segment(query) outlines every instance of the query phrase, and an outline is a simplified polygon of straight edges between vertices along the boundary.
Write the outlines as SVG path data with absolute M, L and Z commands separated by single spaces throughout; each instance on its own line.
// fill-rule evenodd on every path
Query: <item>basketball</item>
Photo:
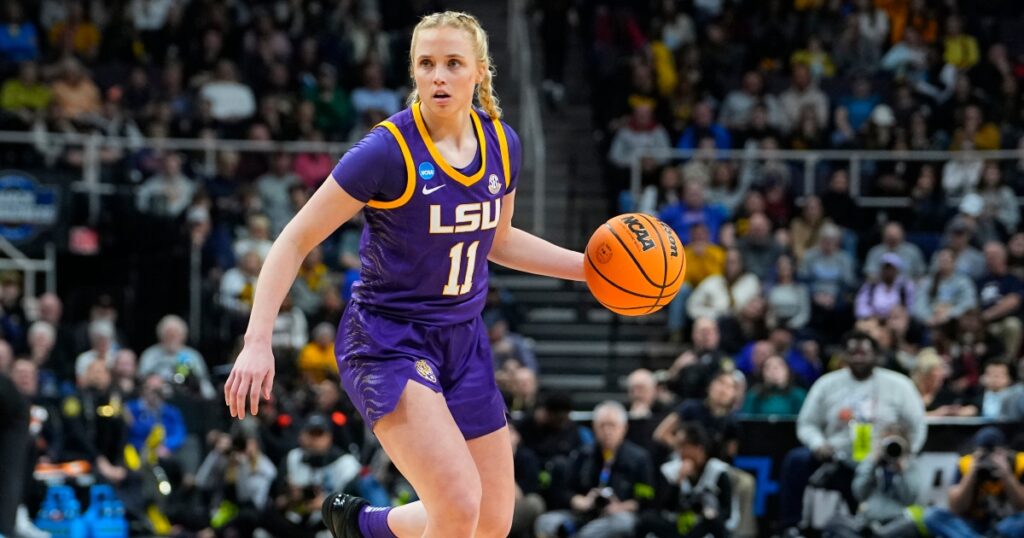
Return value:
M 640 213 L 630 213 L 616 216 L 602 224 L 591 237 L 586 248 L 585 276 L 589 290 L 603 306 L 616 313 L 628 316 L 646 315 L 661 309 L 673 299 L 684 281 L 686 266 L 684 250 L 676 234 L 667 224 L 652 216 Z

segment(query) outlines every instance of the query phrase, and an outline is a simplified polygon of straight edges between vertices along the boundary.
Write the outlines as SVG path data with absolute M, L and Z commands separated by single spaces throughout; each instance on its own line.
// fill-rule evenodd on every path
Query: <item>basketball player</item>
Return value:
M 329 495 L 323 506 L 324 521 L 335 537 L 505 537 L 510 529 L 514 503 L 512 452 L 503 402 L 495 382 L 486 329 L 481 317 L 487 291 L 488 260 L 522 271 L 569 280 L 584 280 L 583 255 L 557 246 L 511 226 L 521 149 L 517 134 L 500 119 L 486 34 L 473 16 L 448 11 L 424 17 L 412 32 L 411 74 L 415 84 L 409 107 L 381 123 L 342 157 L 334 171 L 274 242 L 260 275 L 244 345 L 225 386 L 225 398 L 233 416 L 245 417 L 247 396 L 251 414 L 257 414 L 260 396 L 270 396 L 275 369 L 270 344 L 275 316 L 305 254 L 362 208 L 366 219 L 360 246 L 361 276 L 338 329 L 336 355 L 343 386 L 395 464 L 414 487 L 421 501 L 395 508 L 369 507 L 363 499 L 340 494 Z

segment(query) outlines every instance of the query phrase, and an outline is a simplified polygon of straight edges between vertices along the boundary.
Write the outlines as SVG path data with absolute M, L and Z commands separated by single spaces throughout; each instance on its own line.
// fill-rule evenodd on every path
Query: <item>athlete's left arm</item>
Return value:
M 583 268 L 584 260 L 583 254 L 557 246 L 541 238 L 511 226 L 515 200 L 515 190 L 502 198 L 502 205 L 499 223 L 488 259 L 503 266 L 530 273 L 569 280 L 583 281 L 585 277 Z

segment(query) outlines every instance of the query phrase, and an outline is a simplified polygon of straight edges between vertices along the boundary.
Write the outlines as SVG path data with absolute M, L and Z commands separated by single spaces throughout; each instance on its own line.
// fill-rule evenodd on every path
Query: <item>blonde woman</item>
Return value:
M 415 86 L 408 107 L 377 126 L 344 155 L 332 173 L 276 240 L 261 271 L 244 346 L 226 383 L 225 398 L 233 416 L 245 417 L 247 407 L 255 415 L 261 397 L 269 397 L 275 371 L 270 345 L 275 316 L 303 258 L 316 245 L 362 209 L 366 222 L 360 246 L 360 280 L 339 326 L 335 349 L 342 385 L 396 466 L 415 488 L 420 501 L 395 508 L 369 507 L 363 499 L 334 493 L 323 504 L 323 520 L 335 537 L 505 537 L 510 529 L 515 499 L 512 450 L 502 397 L 495 382 L 486 329 L 480 317 L 487 294 L 488 260 L 514 269 L 569 280 L 584 280 L 583 255 L 551 244 L 511 226 L 521 149 L 517 134 L 500 120 L 486 35 L 474 16 L 446 11 L 423 18 L 413 32 L 409 69 Z

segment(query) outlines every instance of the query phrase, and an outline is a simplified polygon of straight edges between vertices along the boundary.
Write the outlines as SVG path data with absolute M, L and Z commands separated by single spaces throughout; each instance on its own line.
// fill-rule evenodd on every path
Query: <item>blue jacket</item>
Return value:
M 164 403 L 156 414 L 146 407 L 142 398 L 128 401 L 126 406 L 133 419 L 128 434 L 128 440 L 136 449 L 141 450 L 145 445 L 146 440 L 153 428 L 158 424 L 162 424 L 166 432 L 166 436 L 163 444 L 170 451 L 175 451 L 183 444 L 186 434 L 185 424 L 180 411 L 175 406 Z

